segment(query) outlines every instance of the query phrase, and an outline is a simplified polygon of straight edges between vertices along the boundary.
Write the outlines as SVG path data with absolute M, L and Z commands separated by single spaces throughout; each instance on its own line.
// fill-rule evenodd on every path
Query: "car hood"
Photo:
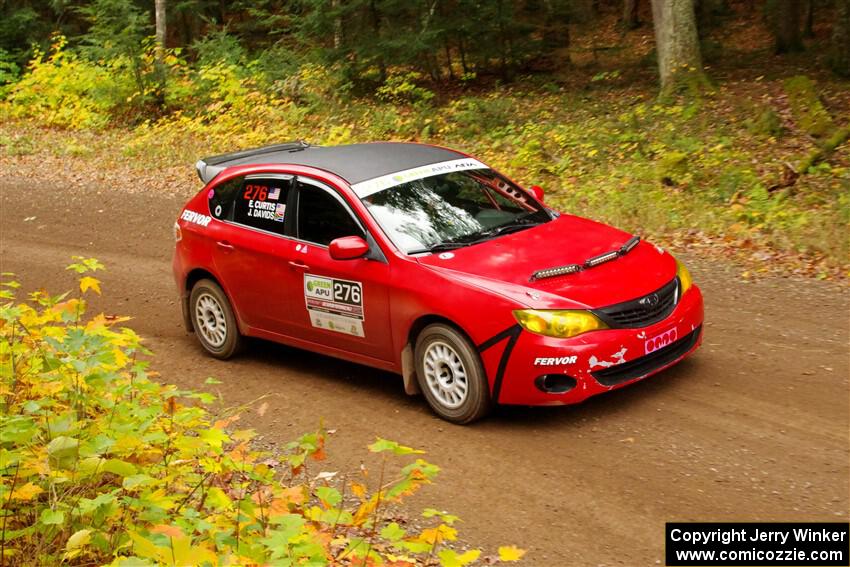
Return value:
M 630 238 L 630 234 L 600 223 L 572 215 L 561 215 L 552 221 L 518 232 L 448 252 L 430 254 L 416 258 L 422 265 L 443 272 L 448 276 L 511 298 L 526 306 L 534 308 L 598 308 L 637 298 L 655 291 L 676 276 L 676 262 L 670 254 L 643 240 L 629 252 L 615 259 L 575 273 L 537 280 L 530 278 L 535 271 L 572 264 L 582 264 L 590 258 L 618 249 Z

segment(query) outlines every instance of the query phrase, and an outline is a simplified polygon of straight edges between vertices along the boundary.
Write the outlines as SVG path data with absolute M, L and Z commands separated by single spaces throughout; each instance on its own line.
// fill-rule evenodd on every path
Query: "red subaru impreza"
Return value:
M 239 351 L 245 336 L 259 337 L 399 373 L 409 394 L 421 392 L 439 417 L 462 424 L 483 417 L 494 404 L 566 405 L 635 382 L 680 361 L 698 347 L 702 339 L 703 300 L 684 265 L 662 249 L 609 226 L 546 208 L 539 187 L 526 190 L 469 155 L 440 147 L 405 143 L 374 143 L 324 147 L 295 142 L 206 158 L 196 164 L 205 187 L 186 205 L 175 225 L 177 243 L 173 265 L 186 324 L 209 354 L 225 360 Z

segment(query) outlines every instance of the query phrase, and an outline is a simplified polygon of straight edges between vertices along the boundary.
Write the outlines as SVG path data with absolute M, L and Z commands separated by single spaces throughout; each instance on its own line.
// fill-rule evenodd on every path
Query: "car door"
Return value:
M 312 178 L 299 176 L 296 183 L 295 244 L 292 263 L 291 283 L 292 289 L 300 289 L 300 293 L 293 293 L 292 317 L 298 329 L 298 336 L 313 342 L 384 360 L 393 360 L 393 348 L 390 330 L 388 293 L 389 265 L 381 253 L 379 259 L 359 258 L 351 260 L 336 260 L 330 257 L 328 246 L 332 240 L 346 236 L 367 236 L 364 226 L 341 196 L 332 188 Z
M 291 258 L 294 242 L 285 236 L 288 222 L 287 213 L 289 200 L 294 198 L 294 177 L 290 175 L 263 174 L 247 176 L 223 183 L 210 193 L 210 211 L 213 217 L 223 221 L 222 228 L 215 236 L 213 257 L 215 268 L 241 319 L 251 327 L 279 334 L 292 333 L 291 320 L 288 316 L 288 297 L 293 291 L 288 262 Z

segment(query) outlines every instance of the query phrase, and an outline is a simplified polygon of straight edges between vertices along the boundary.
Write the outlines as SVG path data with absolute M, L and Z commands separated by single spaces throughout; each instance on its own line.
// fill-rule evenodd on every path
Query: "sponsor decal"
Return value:
M 247 217 L 271 220 L 281 222 L 284 220 L 285 204 L 272 202 L 280 198 L 281 191 L 280 187 L 270 188 L 264 185 L 248 184 L 243 191 L 243 199 L 247 201 Z
M 650 338 L 645 341 L 645 353 L 649 354 L 662 348 L 676 341 L 677 337 L 677 329 L 674 327 L 660 334 Z
M 275 214 L 276 204 L 271 202 L 249 200 L 248 206 L 247 217 L 268 219 L 271 220 L 275 220 Z
M 217 217 L 220 217 L 222 212 L 222 208 L 221 205 L 217 205 L 215 208 L 214 212 Z
M 208 192 L 208 199 L 212 199 L 214 197 L 215 193 L 216 192 L 212 189 L 211 188 Z
M 195 212 L 187 209 L 182 212 L 181 217 L 182 220 L 205 227 L 212 221 L 212 217 Z
M 450 259 L 454 257 L 454 253 L 450 252 L 443 252 L 438 255 L 439 258 L 442 259 L 446 260 Z
M 600 367 L 607 368 L 615 365 L 625 363 L 625 354 L 628 349 L 622 345 L 620 350 L 614 353 L 610 358 L 610 360 L 601 360 L 594 355 L 590 357 L 588 361 L 590 370 L 598 366 Z
M 370 195 L 400 184 L 437 175 L 459 171 L 477 169 L 487 169 L 487 166 L 477 160 L 470 158 L 463 158 L 412 168 L 375 178 L 352 185 L 352 189 L 359 198 L 364 198 Z
M 304 274 L 304 285 L 305 303 L 313 327 L 320 328 L 360 337 L 364 337 L 363 323 L 365 319 L 362 285 L 360 282 L 322 277 L 310 274 Z M 301 251 L 305 253 L 307 248 L 305 245 Z
M 555 357 L 541 357 L 535 358 L 534 363 L 535 366 L 555 366 L 575 364 L 578 356 L 574 355 L 573 356 Z

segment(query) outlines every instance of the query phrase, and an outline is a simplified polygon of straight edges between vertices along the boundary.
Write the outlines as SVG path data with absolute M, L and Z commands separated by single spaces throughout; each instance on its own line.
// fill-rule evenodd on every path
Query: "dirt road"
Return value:
M 200 389 L 217 389 L 233 406 L 274 391 L 267 414 L 246 419 L 269 441 L 288 441 L 297 434 L 314 429 L 320 416 L 335 430 L 325 470 L 354 469 L 377 434 L 426 450 L 428 459 L 444 467 L 438 483 L 416 498 L 461 515 L 463 538 L 488 547 L 513 542 L 529 550 L 527 565 L 653 565 L 662 563 L 665 521 L 847 520 L 850 434 L 848 384 L 849 294 L 825 283 L 782 280 L 742 283 L 728 266 L 691 259 L 692 273 L 705 292 L 707 317 L 705 346 L 690 360 L 642 383 L 571 408 L 503 408 L 486 421 L 467 427 L 452 426 L 432 416 L 422 399 L 405 397 L 399 377 L 336 360 L 258 341 L 238 360 L 219 362 L 203 355 L 194 338 L 183 331 L 171 273 L 172 223 L 187 195 L 148 194 L 129 179 L 126 187 L 65 188 L 61 183 L 15 178 L 13 171 L 0 174 L 0 261 L 3 271 L 17 272 L 26 290 L 44 286 L 57 293 L 74 285 L 72 275 L 62 269 L 74 254 L 97 257 L 109 267 L 103 278 L 105 298 L 94 308 L 135 317 L 131 323 L 157 354 L 154 365 L 166 381 Z M 224 381 L 219 387 L 203 385 L 209 375 Z

